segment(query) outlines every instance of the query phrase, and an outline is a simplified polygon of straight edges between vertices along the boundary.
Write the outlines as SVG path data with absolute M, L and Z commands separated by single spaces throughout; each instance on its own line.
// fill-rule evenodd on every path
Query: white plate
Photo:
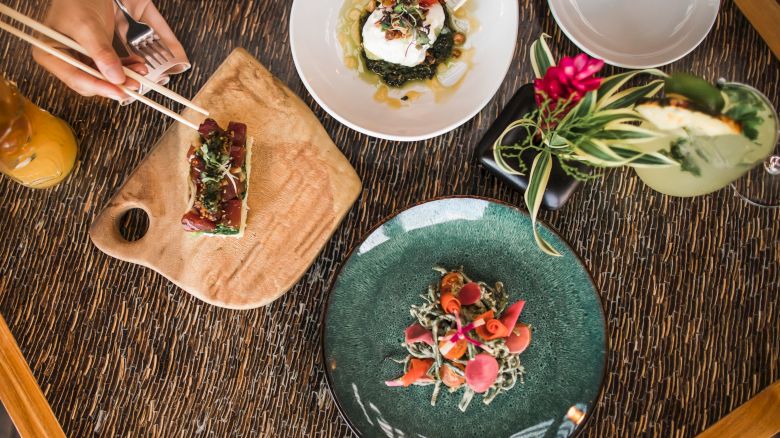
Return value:
M 394 109 L 374 99 L 375 86 L 361 79 L 356 71 L 346 68 L 343 62 L 343 54 L 336 35 L 340 11 L 344 0 L 294 0 L 290 21 L 290 41 L 295 65 L 303 82 L 318 104 L 339 121 L 353 129 L 372 136 L 397 141 L 418 141 L 441 135 L 458 127 L 476 115 L 490 100 L 498 90 L 511 64 L 517 37 L 519 16 L 517 0 L 469 0 L 475 4 L 468 6 L 480 24 L 479 28 L 468 35 L 469 42 L 475 47 L 473 65 L 456 91 L 442 102 L 435 102 L 432 92 L 400 109 Z
M 644 68 L 661 66 L 682 58 L 699 45 L 709 32 L 716 18 L 719 7 L 719 0 L 549 0 L 549 5 L 555 19 L 565 34 L 579 47 L 593 57 L 599 58 L 611 65 L 628 68 Z

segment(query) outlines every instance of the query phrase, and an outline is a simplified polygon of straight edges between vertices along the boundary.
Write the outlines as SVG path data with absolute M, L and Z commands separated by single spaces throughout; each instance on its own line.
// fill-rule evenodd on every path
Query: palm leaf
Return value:
M 544 33 L 532 44 L 530 49 L 531 55 L 531 64 L 536 78 L 542 78 L 549 67 L 557 65 L 556 64 L 555 60 L 545 40 L 551 37 Z
M 562 255 L 548 242 L 541 237 L 536 227 L 537 217 L 552 168 L 552 156 L 550 152 L 545 150 L 536 155 L 531 168 L 529 179 L 529 183 L 524 196 L 525 202 L 531 216 L 534 238 L 537 244 L 542 251 L 549 255 L 558 256 Z

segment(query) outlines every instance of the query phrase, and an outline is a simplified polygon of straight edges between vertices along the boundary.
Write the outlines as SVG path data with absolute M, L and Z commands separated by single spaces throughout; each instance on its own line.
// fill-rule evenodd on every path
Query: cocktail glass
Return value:
M 73 168 L 78 150 L 76 140 L 70 126 L 63 121 L 37 106 L 21 95 L 14 84 L 6 80 L 0 74 L 0 171 L 21 184 L 33 188 L 45 188 L 53 186 L 65 179 Z
M 687 197 L 707 194 L 731 185 L 737 190 L 737 194 L 752 204 L 767 207 L 777 204 L 777 200 L 755 199 L 759 190 L 765 194 L 760 197 L 769 198 L 766 194 L 775 190 L 767 185 L 780 183 L 780 175 L 773 177 L 777 182 L 763 183 L 735 182 L 763 163 L 760 171 L 769 176 L 771 171 L 780 174 L 780 158 L 769 158 L 778 143 L 778 114 L 773 105 L 765 95 L 749 85 L 721 80 L 717 83 L 726 98 L 725 113 L 734 108 L 745 110 L 755 110 L 758 122 L 752 125 L 756 132 L 754 141 L 742 134 L 733 134 L 713 136 L 695 135 L 685 128 L 664 132 L 663 137 L 642 146 L 649 151 L 663 150 L 683 159 L 683 166 L 664 168 L 636 168 L 637 175 L 649 186 L 658 192 L 673 196 Z M 754 182 L 761 177 L 753 177 Z

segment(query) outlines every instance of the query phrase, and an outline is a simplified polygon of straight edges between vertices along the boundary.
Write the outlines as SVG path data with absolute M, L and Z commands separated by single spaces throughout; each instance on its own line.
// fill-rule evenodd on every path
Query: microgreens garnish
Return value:
M 223 137 L 212 137 L 201 145 L 200 150 L 201 156 L 205 163 L 207 171 L 201 173 L 200 177 L 203 184 L 220 184 L 225 177 L 229 180 L 234 190 L 237 190 L 236 181 L 237 177 L 230 172 L 231 155 L 221 150 L 221 144 L 228 140 Z
M 379 6 L 383 13 L 382 17 L 377 23 L 386 34 L 387 39 L 406 38 L 412 35 L 415 43 L 420 47 L 430 43 L 430 26 L 424 24 L 428 11 L 419 4 L 419 0 L 398 0 L 390 6 Z

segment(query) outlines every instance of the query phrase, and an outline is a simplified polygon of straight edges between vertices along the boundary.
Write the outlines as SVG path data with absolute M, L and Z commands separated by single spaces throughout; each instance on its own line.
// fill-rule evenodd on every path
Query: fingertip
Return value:
M 129 98 L 130 97 L 115 85 L 102 81 L 90 77 L 90 81 L 84 81 L 81 85 L 82 88 L 87 90 L 89 94 L 101 96 L 120 102 Z
M 118 85 L 122 84 L 126 81 L 126 77 L 120 65 L 111 64 L 105 65 L 97 64 L 101 72 L 106 78 L 110 82 Z
M 127 65 L 126 67 L 134 71 L 139 74 L 144 76 L 148 74 L 149 72 L 148 68 L 145 64 L 141 63 L 139 63 L 135 64 Z
M 137 81 L 132 79 L 128 79 L 124 84 L 124 86 L 134 91 L 138 91 L 140 88 L 140 83 Z

